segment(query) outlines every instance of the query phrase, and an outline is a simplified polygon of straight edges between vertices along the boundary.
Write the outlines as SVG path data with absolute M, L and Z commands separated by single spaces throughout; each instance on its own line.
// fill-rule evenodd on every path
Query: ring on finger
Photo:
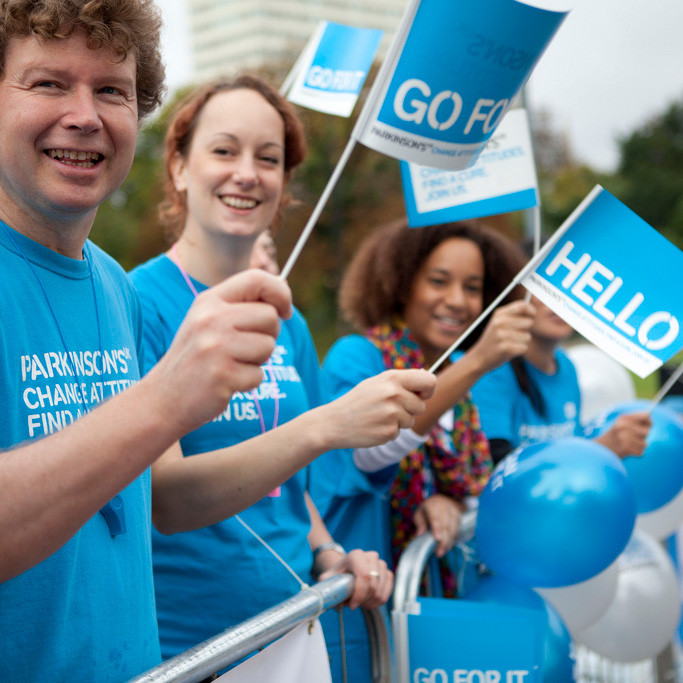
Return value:
M 379 579 L 380 575 L 379 571 L 375 570 L 372 570 L 368 572 L 369 576 L 375 578 Z

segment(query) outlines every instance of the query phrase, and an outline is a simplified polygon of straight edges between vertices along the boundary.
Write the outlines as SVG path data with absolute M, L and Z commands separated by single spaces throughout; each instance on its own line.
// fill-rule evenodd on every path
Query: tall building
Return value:
M 286 68 L 291 66 L 320 20 L 326 20 L 354 26 L 382 29 L 385 33 L 380 52 L 386 50 L 409 0 L 189 0 L 194 75 L 201 81 L 222 73 L 269 64 L 280 64 Z

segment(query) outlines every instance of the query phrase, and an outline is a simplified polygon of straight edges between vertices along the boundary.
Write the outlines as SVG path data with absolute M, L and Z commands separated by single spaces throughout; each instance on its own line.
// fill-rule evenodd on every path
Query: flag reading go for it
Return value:
M 322 112 L 345 117 L 350 116 L 357 100 L 380 43 L 383 33 L 378 29 L 360 28 L 324 21 L 317 28 L 282 88 L 289 99 L 297 104 Z
M 409 7 L 354 130 L 353 137 L 365 145 L 387 155 L 428 167 L 455 170 L 464 169 L 475 161 L 524 84 L 568 12 L 546 9 L 548 0 L 414 0 Z
M 287 278 L 342 172 L 357 141 L 388 156 L 432 168 L 461 170 L 473 164 L 509 108 L 567 13 L 555 6 L 565 7 L 569 0 L 411 0 L 349 140 L 316 206 L 281 272 L 281 278 Z

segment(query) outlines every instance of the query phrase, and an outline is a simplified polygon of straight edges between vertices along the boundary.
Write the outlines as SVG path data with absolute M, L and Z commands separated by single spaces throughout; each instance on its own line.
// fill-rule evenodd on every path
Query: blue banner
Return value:
M 419 598 L 420 615 L 407 615 L 408 632 L 410 681 L 416 683 L 541 683 L 543 679 L 541 671 L 544 655 L 545 621 L 542 611 L 482 602 L 433 598 Z
M 419 227 L 516 211 L 533 207 L 538 204 L 537 184 L 530 133 L 525 109 L 514 109 L 507 114 L 482 153 L 470 168 L 459 171 L 433 169 L 401 161 L 401 172 L 408 222 L 411 227 Z

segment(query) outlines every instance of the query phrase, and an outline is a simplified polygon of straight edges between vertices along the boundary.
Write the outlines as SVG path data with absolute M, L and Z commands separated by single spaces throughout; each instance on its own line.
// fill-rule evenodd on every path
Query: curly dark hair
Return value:
M 518 246 L 501 234 L 474 221 L 463 221 L 411 229 L 403 219 L 379 228 L 362 243 L 353 258 L 342 280 L 339 299 L 342 316 L 360 332 L 370 327 L 391 321 L 393 317 L 402 315 L 410 294 L 415 276 L 434 249 L 449 238 L 460 238 L 470 240 L 480 248 L 484 261 L 483 305 L 485 309 L 509 283 L 527 261 Z M 523 289 L 517 287 L 511 291 L 503 303 L 520 298 Z M 476 333 L 467 340 L 469 347 L 476 339 Z
M 5 57 L 8 43 L 11 38 L 35 36 L 40 39 L 66 39 L 76 30 L 82 30 L 87 34 L 89 47 L 93 49 L 110 48 L 123 62 L 130 53 L 135 56 L 138 115 L 141 119 L 155 110 L 160 104 L 165 91 L 164 81 L 165 75 L 160 48 L 161 14 L 153 0 L 0 0 L 0 77 L 4 76 Z
M 259 94 L 278 112 L 284 123 L 285 133 L 284 146 L 285 150 L 284 157 L 285 183 L 289 181 L 294 168 L 303 162 L 308 152 L 302 124 L 293 106 L 276 90 L 260 78 L 245 73 L 234 78 L 216 80 L 195 89 L 181 101 L 177 105 L 169 123 L 165 139 L 165 157 L 166 179 L 164 187 L 165 197 L 159 208 L 160 218 L 173 238 L 177 237 L 182 230 L 186 214 L 186 194 L 177 190 L 172 180 L 172 165 L 175 157 L 178 153 L 182 158 L 187 159 L 200 115 L 209 100 L 217 94 L 242 89 L 253 90 Z M 283 208 L 292 200 L 288 194 L 282 197 L 281 208 Z

